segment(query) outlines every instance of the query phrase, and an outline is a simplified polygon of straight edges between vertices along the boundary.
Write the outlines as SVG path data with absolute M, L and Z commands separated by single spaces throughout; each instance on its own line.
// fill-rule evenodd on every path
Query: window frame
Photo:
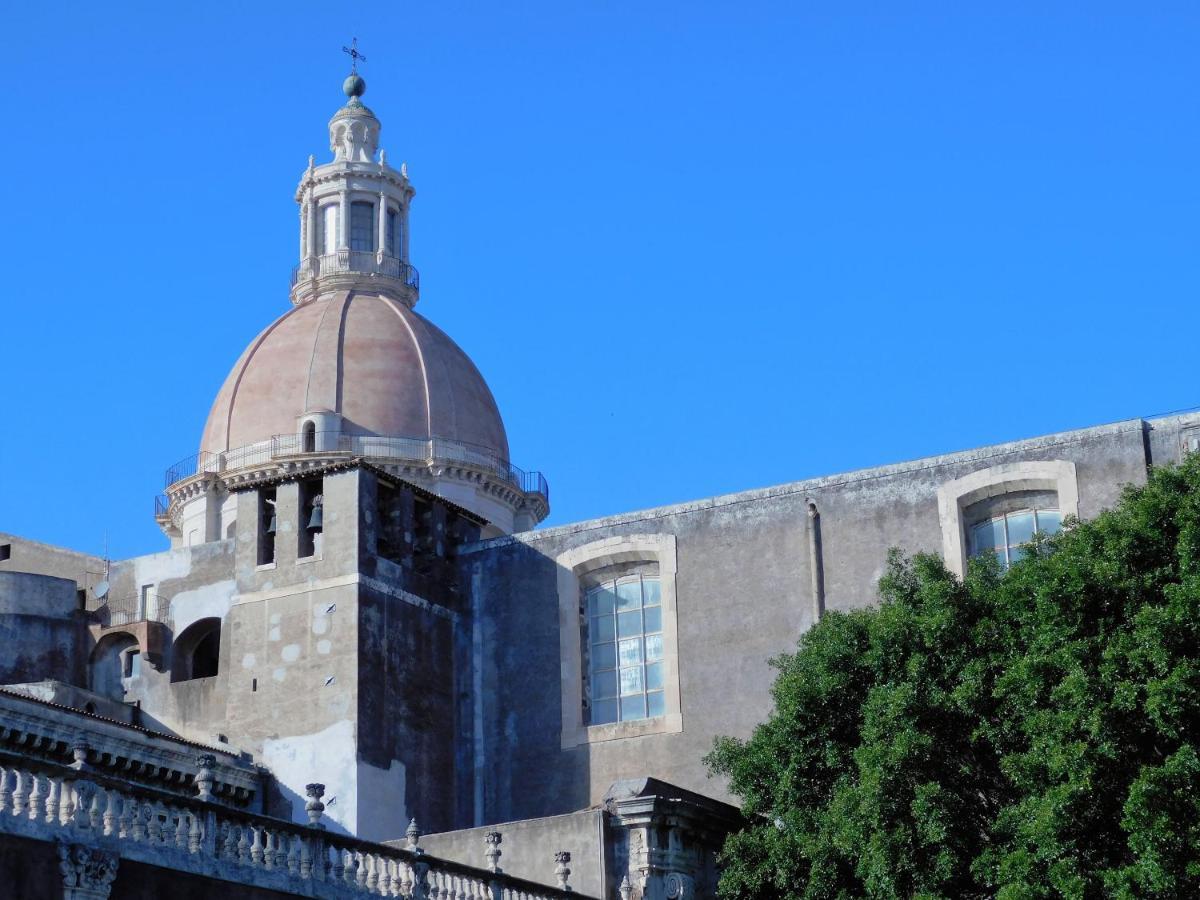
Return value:
M 670 534 L 650 534 L 607 538 L 580 546 L 557 556 L 560 630 L 561 693 L 561 748 L 566 749 L 591 743 L 682 731 L 676 593 L 677 553 L 675 536 Z M 585 623 L 581 618 L 585 586 L 604 580 L 615 581 L 628 574 L 650 574 L 646 570 L 648 563 L 657 567 L 662 624 L 664 713 L 660 716 L 590 725 L 586 723 L 584 712 L 585 691 L 584 642 L 587 638 Z
M 1009 518 L 1028 514 L 1033 516 L 1034 536 L 1044 533 L 1055 534 L 1062 528 L 1062 514 L 1058 508 L 1042 507 L 1021 507 L 1016 509 L 997 513 L 970 523 L 966 527 L 967 531 L 968 557 L 973 558 L 983 556 L 989 553 L 999 556 L 1002 550 L 1004 558 L 1001 562 L 1001 570 L 1006 571 L 1013 563 L 1012 554 L 1030 541 L 1013 542 L 1010 536 Z M 981 549 L 977 544 L 976 532 L 981 526 L 991 524 L 996 522 L 1003 522 L 1004 541 L 1002 546 L 989 546 Z M 1057 528 L 1052 532 L 1045 531 L 1041 525 L 1041 516 L 1052 513 L 1058 520 Z
M 969 540 L 966 509 L 980 501 L 1005 494 L 1023 491 L 1054 491 L 1057 495 L 1057 507 L 1063 520 L 1079 517 L 1079 490 L 1075 463 L 1067 460 L 1033 460 L 1005 463 L 981 469 L 943 483 L 938 489 L 939 516 L 943 538 L 943 556 L 947 568 L 961 578 L 967 571 Z

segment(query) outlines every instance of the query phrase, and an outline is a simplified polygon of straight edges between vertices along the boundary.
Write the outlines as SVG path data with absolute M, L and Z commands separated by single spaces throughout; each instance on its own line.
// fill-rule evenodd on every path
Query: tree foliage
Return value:
M 775 659 L 774 711 L 747 741 L 719 738 L 705 762 L 741 797 L 748 824 L 724 844 L 722 898 L 1058 898 L 1200 897 L 1200 460 L 1154 470 L 1145 487 L 1129 488 L 1115 508 L 1032 546 L 1029 555 L 1002 574 L 994 562 L 976 561 L 961 582 L 934 555 L 892 556 L 876 607 L 845 613 L 831 612 L 801 638 L 797 652 Z

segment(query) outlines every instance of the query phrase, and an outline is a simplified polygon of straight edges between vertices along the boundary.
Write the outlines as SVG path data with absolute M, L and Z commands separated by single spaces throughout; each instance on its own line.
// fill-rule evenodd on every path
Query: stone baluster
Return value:
M 144 842 L 147 838 L 146 820 L 143 816 L 143 804 L 138 803 L 136 800 L 131 799 L 127 805 L 127 811 L 130 821 L 128 828 L 131 837 L 134 842 Z
M 158 845 L 163 842 L 163 833 L 162 824 L 157 803 L 146 803 L 142 805 L 143 810 L 143 814 L 147 819 L 147 833 L 148 839 L 151 844 Z
M 412 879 L 411 896 L 412 900 L 429 900 L 428 883 L 429 865 L 421 860 L 412 865 Z
M 492 873 L 497 874 L 503 872 L 499 865 L 499 861 L 502 854 L 501 847 L 502 839 L 502 833 L 498 831 L 490 831 L 485 836 L 485 856 L 487 867 Z
M 357 885 L 358 863 L 355 852 L 351 849 L 346 852 L 346 863 L 344 875 L 344 882 L 348 885 Z
M 248 834 L 249 826 L 243 825 L 237 827 L 239 835 L 236 847 L 236 857 L 239 862 L 245 863 L 249 862 L 250 842 Z
M 28 808 L 27 815 L 30 820 L 37 820 L 43 813 L 43 808 L 42 804 L 44 795 L 43 790 L 43 778 L 35 774 L 31 774 L 31 789 L 28 800 Z
M 89 826 L 93 831 L 100 832 L 102 827 L 104 805 L 101 798 L 101 791 L 97 787 L 92 794 L 91 801 L 88 807 L 88 822 Z
M 288 836 L 287 868 L 290 874 L 294 876 L 299 876 L 300 872 L 300 839 L 295 836 Z
M 399 882 L 400 896 L 405 897 L 410 897 L 413 889 L 413 880 L 411 868 L 407 862 L 399 861 Z
M 189 853 L 194 854 L 200 853 L 203 847 L 203 830 L 200 823 L 200 816 L 193 814 L 189 816 L 190 822 L 187 847 Z
M 262 840 L 262 828 L 255 826 L 250 826 L 252 838 L 249 854 L 251 862 L 256 866 L 262 866 L 264 861 L 264 850 Z
M 111 836 L 117 833 L 119 829 L 118 818 L 118 806 L 120 799 L 116 791 L 111 789 L 105 790 L 105 806 L 103 816 L 103 834 L 106 836 Z
M 567 851 L 558 851 L 555 855 L 556 866 L 555 871 L 558 887 L 563 890 L 570 890 L 568 880 L 571 873 L 569 866 L 571 859 L 571 853 Z
M 379 893 L 385 897 L 390 897 L 395 895 L 393 885 L 394 862 L 390 857 L 384 856 L 378 857 L 379 873 Z
M 13 814 L 18 817 L 25 814 L 29 788 L 28 781 L 25 773 L 18 769 L 14 771 L 14 784 L 11 797 Z
M 12 792 L 11 788 L 12 774 L 13 770 L 8 767 L 0 767 L 0 813 L 8 812 L 10 808 Z
M 341 848 L 333 847 L 333 863 L 331 871 L 334 882 L 340 882 L 344 880 L 345 868 L 345 856 L 344 852 Z
M 59 811 L 61 784 L 60 778 L 49 778 L 49 788 L 46 795 L 44 803 L 44 812 L 43 821 L 47 824 L 59 824 Z
M 308 840 L 303 836 L 299 837 L 300 847 L 300 878 L 309 879 L 312 877 L 313 865 L 313 858 L 312 849 Z
M 92 801 L 96 792 L 96 785 L 88 781 L 77 781 L 72 785 L 73 803 L 73 827 L 85 831 L 91 828 L 91 818 L 90 813 Z
M 378 857 L 373 854 L 366 854 L 364 862 L 366 871 L 365 884 L 366 889 L 371 893 L 377 893 L 379 885 Z
M 189 818 L 192 818 L 187 811 L 181 808 L 175 809 L 176 822 L 174 836 L 174 841 L 175 845 L 178 849 L 185 850 L 188 848 L 189 840 Z
M 237 841 L 236 826 L 230 822 L 223 822 L 221 828 L 222 839 L 221 844 L 221 857 L 228 860 L 236 860 L 236 849 Z

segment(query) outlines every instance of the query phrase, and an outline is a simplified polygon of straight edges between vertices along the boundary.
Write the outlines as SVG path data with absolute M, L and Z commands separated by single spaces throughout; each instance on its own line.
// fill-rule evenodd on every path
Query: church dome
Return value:
M 343 434 L 449 440 L 471 445 L 508 460 L 507 434 L 491 391 L 472 361 L 445 333 L 401 302 L 385 296 L 344 290 L 323 301 L 300 304 L 271 324 L 251 342 L 232 369 L 212 406 L 199 449 L 219 453 L 262 442 L 278 435 L 295 435 L 307 415 L 320 423 L 337 422 L 332 427 Z

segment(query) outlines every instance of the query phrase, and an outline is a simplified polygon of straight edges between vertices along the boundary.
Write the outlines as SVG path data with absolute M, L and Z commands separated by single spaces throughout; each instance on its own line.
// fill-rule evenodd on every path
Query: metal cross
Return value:
M 357 38 L 353 37 L 351 47 L 343 47 L 342 50 L 350 56 L 352 60 L 352 74 L 356 74 L 358 60 L 366 62 L 366 57 L 357 50 Z

